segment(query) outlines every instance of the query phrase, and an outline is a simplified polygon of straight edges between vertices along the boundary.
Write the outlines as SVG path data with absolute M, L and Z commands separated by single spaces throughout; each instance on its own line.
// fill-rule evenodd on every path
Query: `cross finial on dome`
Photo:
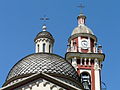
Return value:
M 47 28 L 45 23 L 46 23 L 47 20 L 49 20 L 48 16 L 47 18 L 46 15 L 43 16 L 45 17 L 40 18 L 40 20 L 44 21 L 44 23 L 42 29 L 44 31 L 46 31 Z
M 82 13 L 82 9 L 85 7 L 81 2 L 79 6 L 76 7 L 80 8 L 80 15 Z

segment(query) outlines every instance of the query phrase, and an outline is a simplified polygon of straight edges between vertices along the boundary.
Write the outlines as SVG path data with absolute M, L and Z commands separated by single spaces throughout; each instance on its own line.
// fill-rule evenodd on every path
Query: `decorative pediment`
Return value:
M 8 85 L 0 89 L 1 90 L 84 90 L 81 88 L 83 88 L 80 83 L 76 83 L 76 86 L 73 84 L 68 83 L 69 81 L 70 80 L 66 81 L 65 79 L 65 81 L 52 76 L 44 73 L 36 73 L 38 74 L 34 74 L 24 79 L 22 79 L 22 80 L 12 84 L 13 85 Z M 77 87 L 78 86 L 80 87 Z

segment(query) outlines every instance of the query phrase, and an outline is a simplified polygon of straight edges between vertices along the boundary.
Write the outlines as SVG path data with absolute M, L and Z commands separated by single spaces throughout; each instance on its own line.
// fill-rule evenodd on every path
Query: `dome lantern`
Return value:
M 79 13 L 81 14 L 77 17 L 78 23 L 78 25 L 82 25 L 80 24 L 84 25 L 85 23 L 86 16 L 82 13 Z
M 40 52 L 45 53 L 52 53 L 53 51 L 54 39 L 52 35 L 47 31 L 46 32 L 47 26 L 44 24 L 42 28 L 42 31 L 38 33 L 34 40 L 34 41 L 36 45 L 35 52 L 38 53 L 42 53 Z

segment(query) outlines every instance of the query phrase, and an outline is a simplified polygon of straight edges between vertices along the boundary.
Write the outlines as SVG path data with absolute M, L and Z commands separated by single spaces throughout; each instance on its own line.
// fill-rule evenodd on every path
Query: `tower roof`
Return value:
M 34 41 L 35 41 L 40 38 L 48 38 L 52 40 L 54 43 L 54 39 L 51 33 L 45 30 L 47 29 L 46 25 L 43 25 L 42 29 L 44 30 L 40 32 L 39 32 L 35 38 Z
M 85 25 L 79 25 L 79 26 L 73 29 L 72 35 L 80 33 L 85 33 L 88 34 L 86 33 L 94 35 L 91 29 L 89 28 Z

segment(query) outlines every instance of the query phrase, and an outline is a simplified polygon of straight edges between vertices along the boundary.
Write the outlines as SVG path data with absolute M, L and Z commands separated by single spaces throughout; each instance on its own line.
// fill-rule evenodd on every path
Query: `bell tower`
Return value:
M 102 63 L 104 60 L 105 56 L 102 52 L 102 46 L 97 43 L 97 38 L 94 34 L 91 29 L 87 27 L 85 23 L 86 19 L 86 16 L 82 13 L 77 17 L 78 25 L 73 31 L 71 35 L 68 40 L 68 45 L 67 52 L 65 56 L 66 60 L 68 60 L 76 70 L 77 71 L 80 78 L 80 82 L 83 84 L 84 88 L 84 90 L 101 90 L 101 75 Z

